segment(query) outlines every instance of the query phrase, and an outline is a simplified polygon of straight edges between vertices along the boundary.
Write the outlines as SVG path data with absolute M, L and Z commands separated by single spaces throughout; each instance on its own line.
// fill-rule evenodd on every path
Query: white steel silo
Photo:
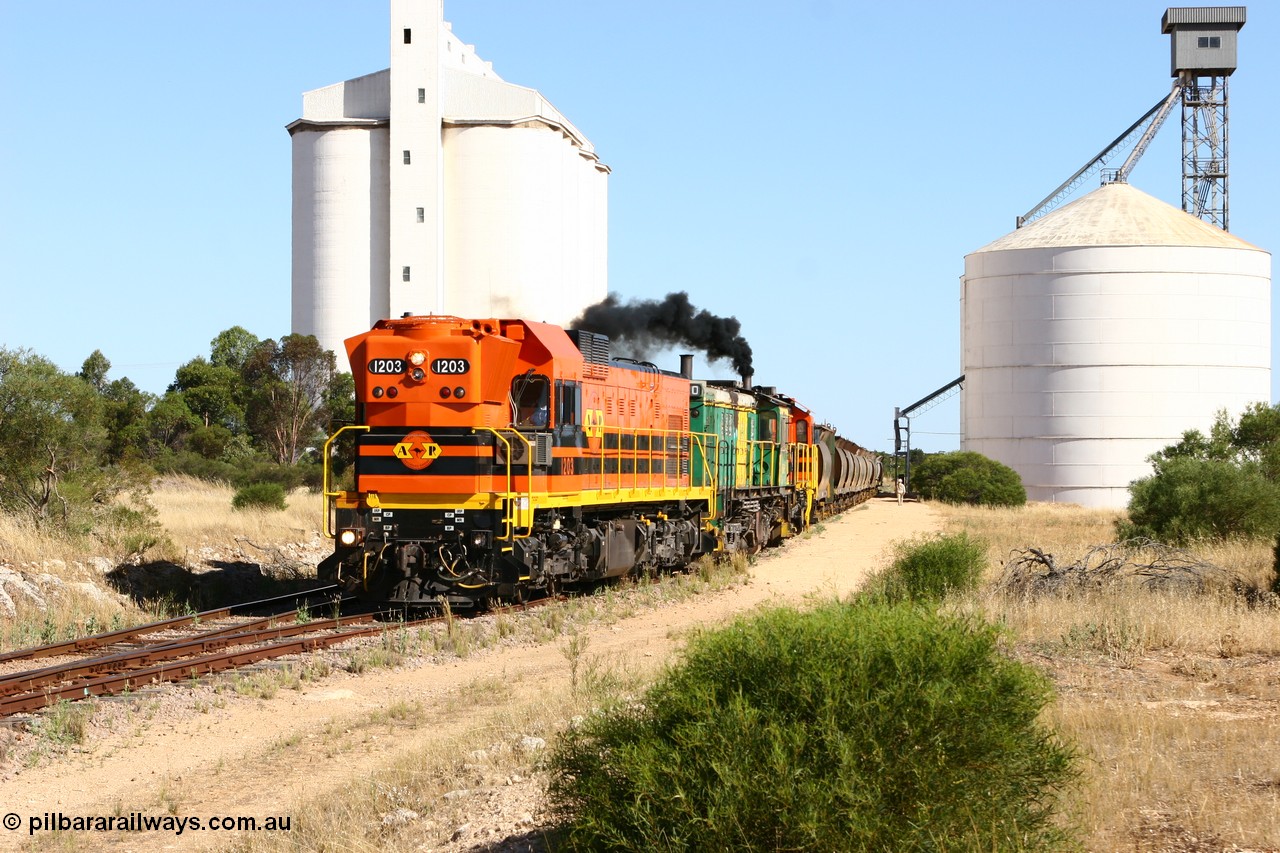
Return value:
M 1106 507 L 1126 506 L 1130 481 L 1151 473 L 1146 458 L 1194 428 L 1207 431 L 1220 408 L 1236 414 L 1249 403 L 1270 401 L 1270 253 L 1122 183 L 1112 183 L 966 256 L 961 298 L 964 387 L 962 395 L 962 446 L 1007 464 L 1020 474 L 1030 499 Z
M 330 350 L 355 328 L 369 326 L 389 313 L 387 290 L 389 227 L 385 193 L 388 165 L 388 131 L 385 122 L 338 122 L 298 130 L 292 135 L 294 184 L 293 211 L 292 330 L 315 335 Z
M 446 127 L 444 135 L 444 203 L 445 311 L 455 315 L 528 317 L 566 325 L 588 306 L 605 298 L 607 290 L 605 229 L 607 220 L 605 202 L 606 172 L 599 169 L 595 158 L 581 155 L 579 147 L 566 144 L 563 133 L 543 123 L 523 122 L 516 126 L 481 125 Z

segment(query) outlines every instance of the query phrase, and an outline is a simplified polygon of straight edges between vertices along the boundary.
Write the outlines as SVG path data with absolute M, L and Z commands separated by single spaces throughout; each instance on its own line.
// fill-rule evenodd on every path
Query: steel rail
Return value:
M 38 710 L 53 705 L 62 700 L 82 699 L 91 696 L 108 695 L 160 683 L 177 681 L 293 654 L 320 650 L 354 638 L 374 635 L 386 630 L 385 624 L 373 627 L 359 628 L 327 636 L 299 638 L 238 652 L 228 652 L 178 661 L 126 672 L 106 675 L 73 685 L 0 698 L 0 716 Z M 416 626 L 418 622 L 403 623 L 405 627 Z
M 0 697 L 0 717 L 44 709 L 63 700 L 73 701 L 95 696 L 109 695 L 164 682 L 172 682 L 209 674 L 287 655 L 321 650 L 351 639 L 376 635 L 393 627 L 397 629 L 448 621 L 452 616 L 447 613 L 418 620 L 394 623 L 380 623 L 375 626 L 345 630 L 340 625 L 329 625 L 335 633 L 328 636 L 299 638 L 239 652 L 228 652 L 200 657 L 174 660 L 151 667 L 104 675 L 51 690 L 34 690 L 24 693 Z M 564 596 L 550 596 L 540 600 L 495 609 L 489 612 L 495 614 L 526 610 L 564 600 Z M 344 621 L 337 619 L 279 627 L 280 632 L 307 633 L 324 629 L 325 625 Z M 374 618 L 372 614 L 347 617 L 348 622 Z M 227 638 L 208 638 L 215 643 Z M 158 652 L 164 649 L 149 649 L 142 652 Z
M 336 584 L 315 589 L 217 608 L 186 616 L 178 617 L 41 646 L 26 648 L 0 654 L 0 663 L 86 651 L 162 630 L 185 627 L 200 621 L 210 621 L 234 615 L 235 611 L 262 606 L 287 599 L 294 599 L 335 590 Z
M 269 624 L 280 617 L 270 617 L 230 628 L 221 629 L 170 643 L 154 645 L 93 659 L 75 661 L 9 675 L 0 679 L 0 697 L 35 691 L 52 684 L 56 684 L 166 661 L 178 661 L 191 655 L 301 634 L 336 629 L 346 625 L 362 624 L 374 620 L 370 613 L 354 616 L 292 624 Z

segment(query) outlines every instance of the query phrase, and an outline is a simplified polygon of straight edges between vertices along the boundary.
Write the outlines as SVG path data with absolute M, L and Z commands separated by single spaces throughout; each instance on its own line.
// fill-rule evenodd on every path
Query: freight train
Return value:
M 448 603 L 452 608 L 484 607 L 586 582 L 678 568 L 704 554 L 755 553 L 875 494 L 882 478 L 878 456 L 839 436 L 794 400 L 771 387 L 692 378 L 692 356 L 683 356 L 680 373 L 664 371 L 646 362 L 612 357 L 610 340 L 602 335 L 524 320 L 407 316 L 378 322 L 372 330 L 345 341 L 356 387 L 357 423 L 338 429 L 325 444 L 325 534 L 335 540 L 335 551 L 319 565 L 319 578 L 359 597 L 405 610 Z M 353 489 L 336 488 L 332 462 L 341 451 L 353 465 Z

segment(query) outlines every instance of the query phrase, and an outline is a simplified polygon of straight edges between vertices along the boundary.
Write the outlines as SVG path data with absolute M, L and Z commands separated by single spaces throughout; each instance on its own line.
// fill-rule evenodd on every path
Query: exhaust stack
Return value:
M 693 366 L 694 356 L 691 354 L 680 354 L 680 375 L 686 379 L 693 379 Z

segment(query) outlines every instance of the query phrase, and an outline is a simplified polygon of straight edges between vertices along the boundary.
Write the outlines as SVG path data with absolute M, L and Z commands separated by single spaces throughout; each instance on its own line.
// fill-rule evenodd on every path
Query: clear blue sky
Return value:
M 558 0 L 452 0 L 445 16 L 506 81 L 537 88 L 586 134 L 609 166 L 609 287 L 624 297 L 657 297 L 684 289 L 701 308 L 737 316 L 755 350 L 756 380 L 791 393 L 858 442 L 889 449 L 893 412 L 960 373 L 958 296 L 964 256 L 1013 229 L 1013 221 L 1168 92 L 1169 37 L 1158 32 L 1165 3 L 1110 2 L 860 4 L 833 0 L 581 3 Z M 0 346 L 31 348 L 73 371 L 96 348 L 146 391 L 162 392 L 179 364 L 204 353 L 217 332 L 238 324 L 265 338 L 290 332 L 290 141 L 284 125 L 300 116 L 301 92 L 388 67 L 388 3 L 320 0 L 0 3 L 0 82 L 6 95 L 0 150 Z M 1240 42 L 1240 69 L 1231 81 L 1231 221 L 1233 234 L 1273 251 L 1280 231 L 1275 80 L 1280 79 L 1280 25 L 1274 8 L 1253 3 Z M 1175 114 L 1131 178 L 1135 187 L 1180 206 L 1179 126 Z M 958 406 L 954 400 L 915 420 L 915 444 L 929 451 L 958 447 Z

